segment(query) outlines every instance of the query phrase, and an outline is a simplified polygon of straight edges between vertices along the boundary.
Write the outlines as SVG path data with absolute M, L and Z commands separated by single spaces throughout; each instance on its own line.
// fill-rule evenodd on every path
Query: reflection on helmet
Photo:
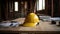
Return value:
M 29 13 L 25 19 L 25 21 L 23 25 L 24 26 L 32 27 L 37 25 L 36 24 L 40 21 L 39 20 L 38 16 L 34 13 L 30 13 L 30 15 Z

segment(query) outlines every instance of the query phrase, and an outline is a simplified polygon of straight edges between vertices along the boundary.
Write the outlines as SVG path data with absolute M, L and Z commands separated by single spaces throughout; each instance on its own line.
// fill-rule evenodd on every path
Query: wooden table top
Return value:
M 23 27 L 25 26 L 14 27 L 4 28 L 0 28 L 0 31 L 60 31 L 60 27 L 56 26 L 57 25 L 52 25 L 51 22 L 44 22 L 40 20 L 40 22 L 38 26 L 32 27 Z M 14 20 L 22 23 L 23 23 L 25 19 L 26 18 L 19 18 Z

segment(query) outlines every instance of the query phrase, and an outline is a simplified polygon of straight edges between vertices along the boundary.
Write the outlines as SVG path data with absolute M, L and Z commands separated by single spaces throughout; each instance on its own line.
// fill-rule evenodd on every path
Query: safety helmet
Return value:
M 23 26 L 26 26 L 31 27 L 36 26 L 39 21 L 39 20 L 38 16 L 34 13 L 29 13 L 25 19 Z

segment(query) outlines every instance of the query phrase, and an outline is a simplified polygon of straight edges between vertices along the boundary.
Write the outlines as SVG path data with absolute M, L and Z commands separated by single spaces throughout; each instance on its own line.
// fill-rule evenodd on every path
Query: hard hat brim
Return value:
M 22 25 L 28 27 L 33 27 L 37 25 L 37 23 L 26 23 Z

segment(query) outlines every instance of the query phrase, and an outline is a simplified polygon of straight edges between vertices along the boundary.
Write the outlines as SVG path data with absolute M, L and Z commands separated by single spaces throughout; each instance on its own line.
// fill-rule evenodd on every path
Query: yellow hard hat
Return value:
M 34 13 L 29 13 L 25 19 L 23 26 L 26 26 L 31 27 L 36 26 L 36 25 L 39 21 L 39 20 L 38 16 Z

